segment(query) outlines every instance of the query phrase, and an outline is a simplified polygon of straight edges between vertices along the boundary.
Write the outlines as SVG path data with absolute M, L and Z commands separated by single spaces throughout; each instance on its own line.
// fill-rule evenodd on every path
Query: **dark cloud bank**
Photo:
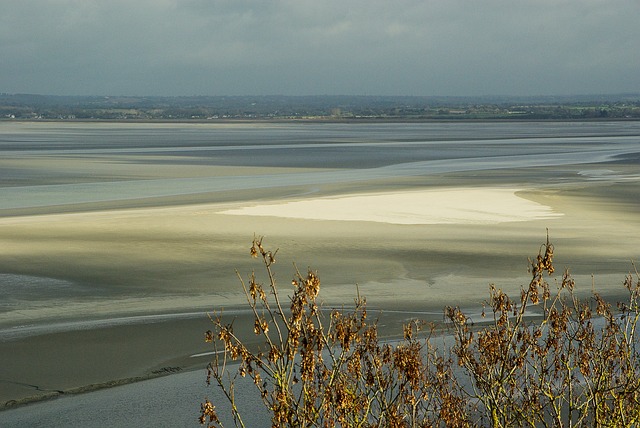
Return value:
M 640 91 L 640 3 L 634 0 L 608 1 L 584 0 L 550 1 L 524 1 L 488 0 L 483 2 L 406 0 L 392 2 L 379 0 L 275 1 L 243 0 L 111 0 L 31 0 L 1 3 L 0 10 L 0 92 L 81 95 L 326 95 L 448 95 L 452 96 L 631 93 Z

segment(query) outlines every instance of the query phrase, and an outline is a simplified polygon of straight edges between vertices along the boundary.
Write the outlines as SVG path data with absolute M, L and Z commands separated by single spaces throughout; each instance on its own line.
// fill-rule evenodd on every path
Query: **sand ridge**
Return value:
M 517 192 L 523 189 L 509 188 L 473 188 L 458 187 L 446 189 L 429 189 L 383 193 L 365 193 L 349 195 L 253 205 L 222 211 L 221 214 L 235 215 L 266 216 L 314 220 L 365 221 L 399 224 L 492 224 L 554 218 L 562 215 L 549 207 L 517 196 Z

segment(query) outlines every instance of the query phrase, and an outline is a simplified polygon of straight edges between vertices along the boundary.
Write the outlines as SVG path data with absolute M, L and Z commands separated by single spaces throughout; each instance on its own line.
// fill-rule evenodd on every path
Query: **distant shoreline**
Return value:
M 480 96 L 462 97 L 440 96 L 363 96 L 352 95 L 288 96 L 271 95 L 261 96 L 175 96 L 171 97 L 151 96 L 58 96 L 31 94 L 12 94 L 0 93 L 0 119 L 52 120 L 177 121 L 198 122 L 218 121 L 225 122 L 251 121 L 358 122 L 363 121 L 420 122 L 503 120 L 507 121 L 538 120 L 640 120 L 640 94 L 614 94 L 559 96 Z
M 326 118 L 322 117 L 312 118 L 259 118 L 245 119 L 241 118 L 207 119 L 103 119 L 96 118 L 82 119 L 22 119 L 0 118 L 0 123 L 81 123 L 150 124 L 267 124 L 320 123 L 334 124 L 381 123 L 479 123 L 488 122 L 497 123 L 538 122 L 542 123 L 583 122 L 635 122 L 640 121 L 640 117 L 622 118 L 623 117 L 605 118 L 529 118 L 523 117 L 503 118 L 469 118 L 465 117 L 453 118 L 390 118 L 382 117 L 360 118 Z

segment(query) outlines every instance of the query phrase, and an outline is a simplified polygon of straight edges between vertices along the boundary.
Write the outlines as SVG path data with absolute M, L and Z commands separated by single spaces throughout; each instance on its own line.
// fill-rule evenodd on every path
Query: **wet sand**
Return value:
M 323 284 L 322 296 L 327 307 L 350 304 L 358 286 L 374 312 L 381 309 L 387 318 L 381 324 L 385 335 L 399 334 L 402 321 L 413 315 L 441 321 L 443 306 L 454 304 L 477 309 L 492 282 L 513 293 L 527 281 L 527 257 L 534 256 L 548 228 L 556 248 L 558 266 L 571 266 L 587 291 L 591 288 L 590 273 L 595 274 L 598 287 L 613 291 L 631 266 L 627 261 L 638 257 L 636 242 L 628 237 L 640 235 L 636 204 L 631 197 L 635 186 L 605 183 L 590 187 L 523 189 L 474 188 L 468 196 L 490 200 L 489 208 L 479 211 L 461 210 L 455 222 L 437 220 L 450 216 L 450 208 L 459 202 L 459 188 L 430 190 L 439 207 L 419 206 L 425 224 L 397 224 L 388 208 L 396 205 L 399 194 L 415 199 L 419 193 L 387 193 L 391 199 L 385 203 L 385 193 L 375 193 L 380 213 L 370 208 L 356 220 L 339 219 L 334 205 L 312 207 L 317 219 L 295 218 L 295 213 L 308 217 L 298 204 L 327 199 L 270 200 L 256 203 L 208 204 L 10 218 L 0 219 L 3 260 L 11 259 L 21 269 L 15 274 L 61 278 L 71 282 L 62 299 L 43 291 L 42 301 L 18 302 L 0 315 L 0 324 L 7 339 L 0 343 L 3 362 L 0 372 L 0 401 L 7 404 L 110 385 L 204 366 L 209 358 L 191 356 L 209 351 L 202 334 L 210 327 L 205 312 L 224 309 L 233 313 L 243 302 L 235 269 L 244 274 L 261 267 L 248 257 L 248 249 L 254 232 L 265 236 L 265 245 L 279 248 L 277 274 L 285 294 L 296 263 L 302 271 L 309 266 L 319 271 Z M 362 193 L 338 197 L 345 209 L 362 208 Z M 490 211 L 517 217 L 518 221 L 495 220 Z M 247 315 L 240 312 L 238 325 L 253 325 Z M 86 292 L 80 283 L 106 284 Z M 286 209 L 287 219 L 270 210 L 274 206 Z M 165 318 L 143 318 L 152 314 L 165 314 Z
M 322 283 L 321 297 L 326 308 L 349 306 L 358 290 L 366 297 L 372 315 L 380 313 L 383 336 L 399 335 L 402 322 L 413 316 L 439 321 L 445 305 L 458 305 L 477 312 L 491 282 L 513 294 L 527 283 L 528 258 L 536 255 L 548 232 L 555 245 L 557 275 L 570 266 L 585 294 L 591 290 L 593 273 L 596 288 L 615 298 L 626 273 L 633 269 L 631 260 L 639 260 L 640 210 L 637 160 L 629 159 L 597 164 L 492 169 L 397 176 L 375 174 L 365 179 L 346 181 L 333 180 L 260 187 L 260 177 L 277 178 L 279 183 L 305 173 L 305 168 L 269 167 L 174 166 L 175 158 L 153 159 L 171 164 L 169 169 L 158 169 L 110 154 L 103 158 L 80 155 L 51 169 L 56 180 L 74 183 L 72 167 L 107 175 L 107 185 L 119 180 L 152 181 L 157 178 L 256 177 L 256 188 L 137 198 L 92 201 L 44 206 L 21 206 L 19 199 L 0 212 L 0 347 L 0 406 L 93 389 L 206 366 L 209 348 L 202 338 L 210 326 L 206 312 L 224 310 L 251 337 L 252 320 L 245 312 L 236 270 L 245 277 L 253 270 L 262 274 L 260 263 L 248 256 L 253 235 L 264 235 L 266 247 L 278 250 L 275 272 L 283 294 L 287 294 L 295 267 L 318 270 Z M 1 159 L 2 167 L 28 171 L 37 187 L 42 184 L 34 172 L 53 164 L 36 156 L 26 159 Z

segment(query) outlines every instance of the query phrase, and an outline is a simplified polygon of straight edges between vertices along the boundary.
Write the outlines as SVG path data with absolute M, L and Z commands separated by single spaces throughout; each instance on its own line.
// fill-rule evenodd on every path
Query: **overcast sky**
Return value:
M 640 0 L 224 0 L 0 0 L 0 92 L 69 95 L 319 95 L 553 95 L 640 92 Z

